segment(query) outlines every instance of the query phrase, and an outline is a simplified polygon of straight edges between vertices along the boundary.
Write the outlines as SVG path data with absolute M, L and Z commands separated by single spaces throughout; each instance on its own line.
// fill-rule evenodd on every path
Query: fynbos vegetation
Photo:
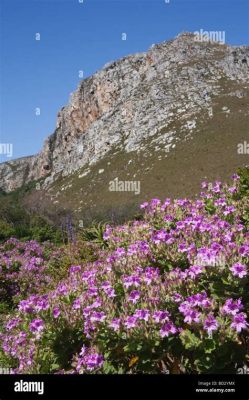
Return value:
M 116 226 L 102 224 L 86 231 L 83 239 L 58 247 L 50 243 L 39 244 L 35 241 L 20 242 L 16 239 L 9 239 L 1 245 L 0 271 L 1 285 L 1 365 L 12 369 L 16 373 L 169 373 L 235 372 L 248 366 L 249 337 L 248 332 L 249 277 L 248 194 L 248 169 L 233 177 L 232 184 L 228 185 L 217 181 L 212 184 L 203 181 L 200 197 L 194 200 L 184 199 L 160 201 L 156 198 L 141 205 L 144 215 L 142 219 Z

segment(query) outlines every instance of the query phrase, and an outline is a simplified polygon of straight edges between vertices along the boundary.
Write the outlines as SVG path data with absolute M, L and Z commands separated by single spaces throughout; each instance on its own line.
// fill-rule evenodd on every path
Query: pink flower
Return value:
M 228 299 L 227 299 L 224 305 L 221 309 L 221 312 L 224 314 L 230 315 L 234 315 L 238 314 L 241 309 L 243 309 L 243 307 L 242 303 L 240 299 L 236 300 L 230 298 Z
M 204 189 L 208 187 L 208 182 L 204 181 L 201 183 L 201 188 Z
M 178 303 L 182 301 L 182 295 L 178 293 L 175 293 L 173 296 L 173 298 L 174 302 Z
M 161 338 L 162 337 L 169 336 L 169 334 L 173 334 L 177 333 L 177 329 L 173 323 L 169 322 L 167 322 L 167 323 L 163 325 L 160 331 Z
M 144 209 L 148 207 L 149 203 L 147 202 L 145 202 L 140 205 L 140 209 Z
M 109 325 L 110 327 L 114 329 L 114 331 L 117 331 L 115 332 L 119 331 L 121 322 L 121 319 L 119 318 L 114 318 Z
M 134 315 L 137 319 L 143 320 L 147 322 L 149 320 L 150 314 L 149 310 L 145 309 L 139 309 L 138 311 L 137 309 Z
M 161 323 L 165 322 L 169 320 L 169 317 L 170 315 L 168 311 L 155 311 L 153 315 L 153 318 L 156 323 Z
M 130 301 L 134 304 L 136 304 L 138 301 L 140 297 L 140 292 L 135 290 L 131 291 L 131 292 L 129 296 L 129 301 Z
M 134 316 L 130 316 L 126 318 L 124 325 L 125 325 L 127 329 L 135 328 L 137 324 L 137 318 Z
M 192 310 L 188 311 L 185 315 L 184 322 L 187 322 L 185 323 L 191 324 L 192 322 L 199 323 L 200 321 L 200 319 L 201 313 L 194 310 Z
M 133 275 L 129 276 L 124 276 L 123 278 L 124 286 L 125 288 L 129 288 L 131 286 L 139 287 L 141 283 L 141 280 L 139 276 L 137 275 Z
M 104 322 L 104 321 L 106 318 L 106 316 L 104 312 L 101 312 L 93 311 L 90 317 L 91 322 Z
M 81 270 L 81 266 L 79 265 L 75 266 L 71 266 L 69 271 L 71 275 L 72 274 L 82 271 Z
M 30 323 L 29 328 L 32 333 L 39 333 L 43 331 L 44 327 L 44 321 L 40 319 L 35 319 Z
M 230 271 L 232 272 L 234 276 L 239 276 L 237 277 L 242 278 L 247 275 L 247 269 L 246 265 L 244 265 L 240 263 L 235 263 L 231 268 L 230 266 Z
M 191 266 L 188 270 L 187 269 L 188 275 L 189 275 L 191 279 L 195 279 L 196 277 L 202 273 L 203 273 L 204 267 L 202 266 L 196 265 Z
M 217 321 L 212 314 L 209 314 L 205 320 L 204 319 L 204 323 L 203 327 L 205 331 L 206 329 L 209 335 L 213 332 L 211 331 L 213 331 L 217 330 L 219 325 Z
M 248 325 L 248 323 L 246 321 L 246 314 L 244 313 L 238 313 L 240 314 L 236 314 L 233 318 L 233 321 L 231 325 L 231 328 L 236 330 L 239 334 L 240 333 L 242 329 L 246 329 Z
M 59 317 L 60 313 L 60 309 L 57 307 L 56 306 L 53 310 L 53 315 L 55 319 Z

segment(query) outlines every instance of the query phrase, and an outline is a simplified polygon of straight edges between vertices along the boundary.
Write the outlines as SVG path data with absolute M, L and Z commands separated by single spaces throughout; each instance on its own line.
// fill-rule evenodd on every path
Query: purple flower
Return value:
M 163 323 L 169 320 L 169 317 L 170 315 L 168 311 L 155 311 L 153 315 L 153 318 L 156 323 Z
M 130 275 L 132 276 L 124 276 L 123 279 L 124 284 L 123 282 L 125 288 L 129 288 L 130 286 L 134 286 L 136 287 L 140 286 L 141 282 L 141 280 L 139 276 L 135 275 Z
M 125 325 L 127 329 L 135 328 L 137 324 L 137 318 L 134 316 L 130 316 L 126 318 L 124 325 Z
M 110 327 L 114 329 L 114 331 L 119 331 L 121 322 L 121 319 L 119 318 L 114 318 L 109 325 Z
M 203 328 L 208 331 L 209 336 L 212 332 L 213 331 L 217 330 L 217 329 L 219 325 L 217 321 L 212 314 L 209 314 L 205 320 L 204 319 L 204 323 Z
M 99 298 L 95 299 L 95 301 L 91 304 L 90 308 L 94 309 L 97 308 L 98 308 L 102 306 L 102 303 L 100 299 Z
M 108 281 L 104 281 L 101 286 L 103 290 L 104 288 L 104 290 L 110 288 L 111 286 L 110 282 Z
M 41 333 L 43 331 L 44 327 L 44 321 L 40 319 L 35 319 L 30 323 L 29 328 L 32 333 Z
M 220 198 L 218 199 L 213 203 L 217 206 L 226 206 L 227 204 L 226 199 L 222 198 Z
M 202 267 L 204 266 L 194 265 L 192 266 L 187 270 L 188 274 L 192 280 L 193 279 L 194 279 L 203 272 L 204 268 Z
M 168 323 L 164 324 L 160 330 L 160 333 L 161 337 L 169 336 L 169 334 L 173 334 L 177 333 L 177 329 L 174 324 L 170 323 L 172 322 L 166 322 Z
M 100 312 L 94 311 L 91 315 L 90 319 L 92 323 L 93 322 L 104 322 L 104 321 L 106 318 L 106 316 L 104 312 Z
M 240 180 L 240 176 L 237 174 L 233 174 L 231 178 L 236 181 L 239 180 Z
M 109 288 L 105 290 L 106 295 L 110 298 L 112 298 L 116 297 L 115 290 L 113 288 Z
M 177 303 L 181 302 L 182 300 L 182 295 L 178 293 L 175 293 L 173 296 L 173 301 Z
M 164 221 L 168 222 L 172 222 L 174 219 L 172 215 L 168 214 L 169 215 L 165 215 L 163 219 Z
M 199 323 L 200 321 L 200 317 L 201 313 L 194 310 L 189 310 L 191 311 L 187 311 L 185 314 L 184 322 L 188 323 L 189 324 L 193 323 L 191 322 Z
M 98 295 L 98 288 L 94 287 L 90 287 L 87 292 L 87 294 L 91 297 L 99 296 Z
M 149 319 L 150 314 L 149 310 L 145 309 L 139 309 L 138 311 L 137 309 L 134 315 L 137 319 L 143 320 L 147 322 Z
M 167 198 L 164 202 L 162 206 L 161 205 L 161 210 L 164 211 L 165 211 L 165 210 L 171 203 L 171 199 L 169 198 Z
M 249 256 L 249 246 L 247 245 L 244 245 L 240 246 L 239 250 L 239 254 L 243 256 Z
M 139 246 L 140 254 L 141 258 L 142 256 L 146 256 L 150 254 L 150 248 L 149 244 L 145 241 L 139 241 Z
M 221 183 L 222 182 L 216 181 L 211 190 L 213 193 L 220 193 L 221 187 Z
M 230 271 L 232 272 L 234 276 L 239 276 L 237 277 L 242 278 L 247 275 L 247 269 L 246 265 L 244 265 L 240 263 L 235 263 L 231 268 L 230 266 Z
M 72 307 L 74 309 L 80 309 L 81 307 L 81 302 L 80 298 L 76 298 L 78 299 L 75 299 Z
M 115 256 L 118 256 L 116 257 L 120 258 L 126 254 L 126 252 L 124 248 L 120 247 L 121 248 L 117 248 L 115 252 Z
M 203 301 L 207 299 L 207 294 L 204 292 L 200 293 L 198 293 L 188 297 L 186 300 L 187 300 L 187 302 L 193 306 L 201 306 Z
M 136 304 L 138 301 L 140 297 L 140 292 L 135 290 L 133 290 L 132 292 L 131 290 L 129 297 L 129 301 L 130 301 L 134 304 Z
M 113 298 L 116 297 L 115 291 L 112 287 L 109 281 L 104 281 L 106 282 L 103 282 L 102 286 L 101 286 L 104 291 L 109 298 Z
M 59 317 L 60 313 L 60 309 L 57 307 L 56 306 L 53 310 L 53 315 L 55 319 Z
M 92 271 L 84 271 L 81 276 L 82 281 L 87 282 L 89 282 L 87 281 L 95 276 L 95 273 Z
M 224 314 L 232 315 L 236 315 L 243 307 L 242 303 L 240 299 L 236 300 L 230 298 L 228 299 L 227 299 L 224 305 L 221 309 L 221 312 Z
M 178 251 L 181 253 L 187 252 L 188 248 L 188 246 L 184 243 L 180 243 L 178 246 Z
M 238 191 L 236 187 L 234 186 L 230 187 L 229 186 L 228 190 L 231 194 L 232 192 L 232 194 L 237 192 Z
M 88 356 L 87 356 L 85 361 L 86 363 L 86 369 L 90 371 L 92 371 L 102 367 L 104 361 L 104 357 L 102 355 L 95 353 L 96 354 L 91 354 Z
M 231 328 L 236 330 L 239 334 L 240 333 L 242 329 L 247 329 L 245 328 L 249 325 L 248 324 L 246 321 L 246 314 L 244 313 L 241 313 L 234 315 L 232 325 L 231 323 Z
M 203 299 L 201 303 L 201 305 L 204 309 L 207 308 L 213 307 L 212 306 L 212 301 L 208 299 Z
M 75 266 L 71 266 L 69 270 L 70 274 L 73 274 L 81 271 L 81 266 L 79 265 Z
M 96 370 L 102 367 L 104 362 L 104 357 L 93 349 L 87 349 L 84 345 L 81 350 L 76 368 L 76 371 L 80 373 L 86 371 L 84 370 L 91 371 Z
M 160 199 L 155 198 L 151 200 L 150 204 L 152 208 L 154 208 L 160 205 L 161 203 Z
M 65 284 L 59 284 L 57 288 L 57 291 L 59 295 L 64 295 L 64 296 L 68 294 L 69 289 L 67 288 Z
M 225 216 L 230 214 L 236 211 L 235 207 L 233 206 L 227 206 L 225 209 L 225 211 L 223 213 Z
M 47 299 L 39 299 L 36 303 L 35 309 L 39 312 L 39 311 L 46 310 L 49 308 L 49 303 Z
M 109 239 L 112 232 L 112 228 L 108 225 L 106 225 L 106 229 L 103 235 L 104 240 L 108 240 Z
M 19 311 L 26 313 L 33 313 L 34 311 L 34 305 L 31 300 L 31 298 L 27 300 L 21 300 L 18 306 Z
M 152 241 L 156 244 L 160 244 L 161 242 L 165 242 L 167 238 L 168 239 L 169 238 L 169 234 L 163 229 L 160 230 L 156 232 L 155 233 L 152 237 Z
M 9 320 L 7 324 L 6 323 L 6 328 L 7 330 L 11 330 L 17 326 L 21 321 L 19 318 L 14 318 L 10 320 Z
M 185 315 L 190 312 L 192 311 L 191 304 L 190 305 L 188 301 L 185 301 L 181 303 L 178 309 L 179 309 L 180 312 L 184 315 Z
M 160 273 L 158 269 L 150 267 L 147 267 L 145 270 L 143 278 L 143 281 L 147 284 L 145 285 L 150 285 L 152 281 L 153 281 L 157 280 L 160 275 Z

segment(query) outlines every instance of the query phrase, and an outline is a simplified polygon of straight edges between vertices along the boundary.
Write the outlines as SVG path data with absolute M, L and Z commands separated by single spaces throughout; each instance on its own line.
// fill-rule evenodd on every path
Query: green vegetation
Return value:
M 247 168 L 232 176 L 233 183 L 229 186 L 218 181 L 212 184 L 206 181 L 202 183 L 202 191 L 198 199 L 167 199 L 163 202 L 156 198 L 142 204 L 143 217 L 121 225 L 96 223 L 77 234 L 73 230 L 70 215 L 62 224 L 73 240 L 64 245 L 57 246 L 52 243 L 39 243 L 35 240 L 23 241 L 13 238 L 0 244 L 0 360 L 3 366 L 11 367 L 14 373 L 101 373 L 154 374 L 167 372 L 171 374 L 192 373 L 235 373 L 241 368 L 248 367 L 248 306 L 249 298 L 248 291 L 249 277 L 248 206 L 249 172 Z M 33 225 L 42 227 L 39 217 Z
M 28 212 L 24 207 L 21 201 L 25 194 L 29 192 L 33 188 L 35 183 L 32 183 L 11 193 L 0 192 L 0 243 L 12 237 L 15 237 L 21 240 L 36 240 L 40 242 L 48 241 L 48 240 L 58 244 L 62 242 L 62 234 L 58 228 L 51 225 L 51 223 L 40 214 L 33 212 Z

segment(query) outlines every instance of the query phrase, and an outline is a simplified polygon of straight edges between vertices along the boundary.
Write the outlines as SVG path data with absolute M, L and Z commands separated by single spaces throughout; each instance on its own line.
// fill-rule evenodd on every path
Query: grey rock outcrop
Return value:
M 162 144 L 168 152 L 181 137 L 181 132 L 194 132 L 202 118 L 212 118 L 212 109 L 215 99 L 222 92 L 224 84 L 229 81 L 234 88 L 230 95 L 240 97 L 244 96 L 243 88 L 248 88 L 249 80 L 249 46 L 233 47 L 217 43 L 206 43 L 196 42 L 193 34 L 183 33 L 173 40 L 152 46 L 147 52 L 128 56 L 111 64 L 80 83 L 78 88 L 72 95 L 67 106 L 62 108 L 58 114 L 56 128 L 53 134 L 46 140 L 43 148 L 39 154 L 0 164 L 0 188 L 9 192 L 33 180 L 44 178 L 44 186 L 48 186 L 61 175 L 66 176 L 86 165 L 92 165 L 115 149 L 121 148 L 127 152 L 143 151 L 148 139 L 155 147 Z

